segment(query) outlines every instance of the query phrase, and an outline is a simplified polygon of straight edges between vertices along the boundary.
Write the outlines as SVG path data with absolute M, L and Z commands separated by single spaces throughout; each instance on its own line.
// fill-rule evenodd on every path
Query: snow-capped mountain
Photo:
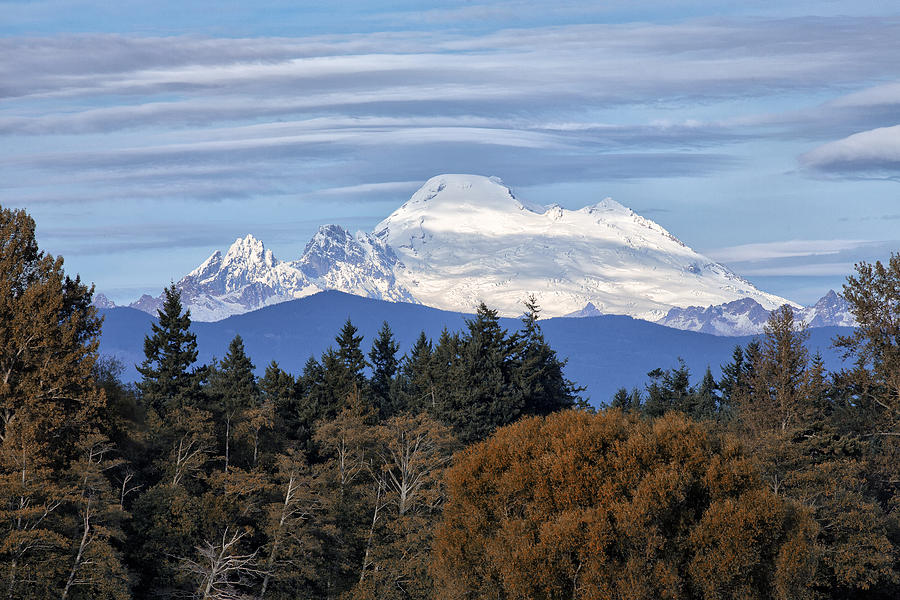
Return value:
M 103 293 L 94 293 L 92 300 L 92 304 L 95 308 L 102 309 L 108 309 L 115 308 L 116 304 L 111 300 Z
M 235 241 L 225 254 L 217 252 L 177 283 L 194 319 L 210 321 L 328 289 L 385 300 L 413 302 L 447 310 L 472 312 L 482 300 L 506 317 L 522 314 L 522 300 L 533 293 L 547 317 L 575 314 L 621 314 L 657 321 L 674 307 L 707 306 L 751 298 L 768 311 L 789 301 L 758 289 L 723 266 L 694 251 L 657 224 L 610 199 L 576 210 L 531 205 L 517 199 L 498 179 L 471 175 L 442 175 L 431 179 L 410 199 L 369 232 L 352 235 L 337 225 L 322 226 L 296 261 L 280 261 L 252 235 Z M 136 308 L 154 304 L 144 298 Z
M 224 255 L 218 250 L 176 284 L 182 294 L 182 302 L 191 312 L 193 320 L 214 321 L 292 299 L 304 297 L 328 289 L 335 289 L 358 295 L 393 301 L 415 301 L 406 291 L 397 285 L 393 273 L 397 260 L 391 249 L 364 232 L 353 236 L 338 225 L 325 225 L 320 228 L 307 245 L 299 260 L 281 261 L 257 239 L 251 235 L 236 239 Z M 159 299 L 143 298 L 131 306 L 154 314 L 159 305 Z
M 800 313 L 800 317 L 809 327 L 835 326 L 853 327 L 857 325 L 855 318 L 851 312 L 849 303 L 832 289 L 814 305 L 804 308 Z
M 749 297 L 772 309 L 788 301 L 761 291 L 721 265 L 693 251 L 660 226 L 608 198 L 578 210 L 568 210 L 559 206 L 539 207 L 520 202 L 498 179 L 465 175 L 444 175 L 430 179 L 412 198 L 374 228 L 374 235 L 394 250 L 406 269 L 396 272 L 398 280 L 420 303 L 450 310 L 470 312 L 481 300 L 505 316 L 522 314 L 522 299 L 533 293 L 546 316 L 560 316 L 584 309 L 589 302 L 600 312 L 657 320 L 673 306 L 708 305 Z
M 656 323 L 670 327 L 724 336 L 752 335 L 762 333 L 771 312 L 751 298 L 745 298 L 740 300 L 713 306 L 692 306 L 685 308 L 675 307 Z M 836 326 L 851 327 L 855 326 L 855 320 L 845 299 L 831 290 L 814 305 L 797 309 L 794 318 L 812 327 Z

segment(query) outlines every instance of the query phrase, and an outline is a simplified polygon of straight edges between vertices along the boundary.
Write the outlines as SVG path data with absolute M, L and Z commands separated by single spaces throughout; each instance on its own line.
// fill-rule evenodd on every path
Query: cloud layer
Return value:
M 0 38 L 0 204 L 26 206 L 39 213 L 59 251 L 94 256 L 113 251 L 204 247 L 219 233 L 230 236 L 264 205 L 264 215 L 286 214 L 289 222 L 348 222 L 366 204 L 386 212 L 404 200 L 417 183 L 443 171 L 498 175 L 515 187 L 574 189 L 591 185 L 598 195 L 640 182 L 648 192 L 635 196 L 668 218 L 700 203 L 705 213 L 695 232 L 675 228 L 674 233 L 700 246 L 723 246 L 711 234 L 733 222 L 729 213 L 748 203 L 759 203 L 759 214 L 773 213 L 786 202 L 824 202 L 820 182 L 896 178 L 900 172 L 900 80 L 900 19 L 883 17 L 668 18 L 657 22 L 590 24 L 590 17 L 620 14 L 623 3 L 562 3 L 556 15 L 536 24 L 544 7 L 528 2 L 446 3 L 421 13 L 410 3 L 398 3 L 396 11 L 365 11 L 354 22 L 369 21 L 370 33 L 326 33 L 292 37 L 184 35 L 76 34 Z M 739 223 L 734 248 L 722 255 L 750 270 L 791 266 L 748 264 L 764 255 L 770 260 L 791 259 L 798 246 L 752 247 L 761 216 Z M 184 213 L 163 218 L 155 235 L 127 236 L 161 206 Z M 186 218 L 205 219 L 212 202 L 217 223 L 195 236 L 174 226 Z M 521 15 L 518 28 L 491 28 L 485 22 Z M 25 23 L 36 8 L 17 7 L 10 17 Z M 798 234 L 784 226 L 765 239 L 791 239 Z M 774 189 L 777 177 L 785 192 L 750 183 L 757 175 Z M 60 5 L 49 0 L 37 4 L 49 15 Z M 821 247 L 851 253 L 837 241 Z M 857 242 L 862 237 L 850 230 L 839 236 Z M 667 14 L 666 3 L 652 3 L 660 14 Z M 828 234 L 811 232 L 801 236 L 812 240 Z

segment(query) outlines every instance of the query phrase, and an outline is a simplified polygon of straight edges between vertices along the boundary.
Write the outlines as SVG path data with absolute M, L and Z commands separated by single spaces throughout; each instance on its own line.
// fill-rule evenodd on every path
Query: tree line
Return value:
M 349 319 L 337 334 L 333 346 L 293 375 L 272 362 L 259 377 L 238 335 L 211 364 L 197 364 L 197 343 L 176 287 L 171 286 L 148 336 L 136 385 L 121 383 L 122 365 L 97 353 L 101 322 L 91 304 L 92 289 L 65 275 L 62 261 L 39 250 L 29 215 L 0 208 L 0 594 L 10 599 L 97 598 L 299 599 L 314 598 L 895 598 L 900 592 L 900 254 L 886 265 L 862 263 L 844 288 L 860 327 L 837 342 L 853 366 L 833 374 L 805 349 L 805 333 L 787 306 L 774 313 L 761 339 L 736 350 L 717 381 L 709 369 L 697 384 L 685 365 L 651 371 L 644 390 L 622 390 L 599 412 L 585 403 L 540 330 L 538 305 L 529 300 L 518 332 L 501 329 L 497 313 L 482 304 L 463 330 L 429 340 L 424 332 L 403 356 L 387 322 L 368 347 Z

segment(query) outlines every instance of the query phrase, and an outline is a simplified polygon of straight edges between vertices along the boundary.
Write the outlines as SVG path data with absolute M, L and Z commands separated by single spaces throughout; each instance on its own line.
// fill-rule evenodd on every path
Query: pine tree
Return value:
M 254 373 L 255 368 L 245 351 L 242 338 L 237 334 L 230 343 L 228 350 L 220 363 L 210 370 L 209 381 L 207 388 L 211 403 L 211 412 L 224 428 L 221 433 L 223 442 L 222 447 L 226 472 L 232 460 L 232 441 L 236 427 L 249 417 L 251 411 L 256 411 L 260 406 L 260 393 Z
M 373 372 L 371 380 L 371 389 L 374 406 L 383 419 L 394 414 L 399 408 L 392 393 L 395 375 L 397 374 L 399 362 L 396 355 L 399 347 L 387 322 L 384 322 L 373 344 L 369 357 Z
M 333 419 L 343 407 L 346 399 L 352 396 L 358 396 L 367 400 L 366 380 L 364 370 L 367 365 L 361 348 L 362 336 L 357 334 L 357 329 L 348 319 L 335 339 L 339 347 L 326 349 L 318 362 L 311 358 L 307 363 L 302 379 L 302 384 L 304 389 L 303 402 L 304 421 L 311 426 L 320 419 Z
M 524 398 L 522 413 L 526 415 L 546 415 L 556 411 L 573 407 L 576 403 L 577 393 L 582 390 L 565 378 L 563 371 L 566 360 L 559 360 L 555 352 L 546 341 L 538 321 L 540 309 L 532 295 L 525 300 L 526 312 L 522 319 L 523 328 L 512 340 L 515 354 L 514 383 L 520 388 Z
M 298 440 L 299 432 L 301 425 L 301 417 L 297 391 L 297 384 L 293 376 L 282 369 L 276 361 L 272 361 L 267 367 L 264 375 L 259 382 L 263 403 L 272 407 L 273 419 L 272 452 L 281 452 Z
M 712 419 L 716 417 L 718 410 L 718 398 L 717 394 L 718 386 L 712 374 L 710 367 L 708 365 L 706 371 L 698 388 L 693 392 L 688 412 L 686 413 L 696 419 Z
M 855 360 L 854 370 L 842 375 L 852 392 L 854 403 L 867 431 L 872 468 L 878 473 L 880 502 L 885 506 L 900 507 L 900 254 L 892 253 L 886 265 L 877 260 L 874 264 L 862 263 L 856 265 L 857 274 L 848 278 L 843 293 L 858 324 L 853 334 L 837 338 L 836 345 L 844 350 L 847 357 Z
M 617 390 L 610 402 L 610 408 L 622 410 L 624 412 L 638 412 L 641 410 L 642 400 L 640 389 L 634 387 L 630 393 L 623 387 Z
M 690 404 L 693 391 L 690 386 L 690 371 L 683 359 L 679 357 L 678 362 L 678 367 L 665 371 L 659 368 L 652 370 L 648 374 L 652 381 L 646 386 L 647 397 L 643 407 L 645 414 L 651 417 L 658 417 L 672 410 L 687 413 L 691 412 Z
M 739 345 L 736 345 L 732 354 L 732 362 L 721 366 L 722 375 L 717 387 L 721 392 L 720 414 L 727 418 L 730 414 L 734 396 L 740 394 L 745 384 L 745 361 L 743 348 Z
M 447 384 L 435 386 L 440 390 L 435 404 L 435 415 L 452 429 L 464 444 L 483 439 L 498 427 L 513 422 L 521 415 L 524 407 L 524 393 L 513 381 L 513 341 L 500 326 L 498 313 L 481 303 L 474 319 L 466 320 L 468 331 L 458 342 L 458 352 L 452 352 L 454 343 L 452 336 L 440 341 L 435 351 L 432 367 L 436 377 L 444 376 Z
M 365 380 L 363 372 L 367 365 L 364 354 L 361 349 L 361 343 L 364 337 L 357 334 L 358 330 L 348 318 L 341 330 L 336 338 L 337 346 L 337 355 L 340 361 L 352 379 L 361 389 L 364 384 Z
M 191 368 L 198 357 L 196 337 L 190 330 L 190 311 L 183 311 L 179 290 L 173 284 L 164 290 L 164 305 L 158 312 L 157 322 L 152 325 L 151 334 L 145 337 L 144 344 L 145 361 L 137 368 L 143 379 L 137 384 L 147 406 L 153 408 L 162 418 L 167 410 L 196 402 L 199 397 L 199 388 L 204 370 Z
M 421 331 L 408 355 L 401 360 L 399 377 L 400 385 L 399 398 L 400 410 L 415 411 L 434 404 L 434 383 L 431 376 L 431 363 L 434 349 L 431 342 L 427 337 L 424 331 Z

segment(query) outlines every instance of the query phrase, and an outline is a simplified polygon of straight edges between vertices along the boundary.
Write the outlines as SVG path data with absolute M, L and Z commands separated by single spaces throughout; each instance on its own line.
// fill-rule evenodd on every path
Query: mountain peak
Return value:
M 92 301 L 93 306 L 99 309 L 108 309 L 115 308 L 117 305 L 104 294 L 99 292 L 94 294 Z
M 614 213 L 628 215 L 634 215 L 635 213 L 630 209 L 609 197 L 607 197 L 593 205 L 587 206 L 580 210 L 590 213 Z
M 247 263 L 272 267 L 276 265 L 276 260 L 271 250 L 266 250 L 265 245 L 251 234 L 248 234 L 242 238 L 237 238 L 227 251 L 222 262 L 223 265 L 228 265 L 236 263 Z
M 506 210 L 519 210 L 524 208 L 508 187 L 504 185 L 500 178 L 468 174 L 443 174 L 431 178 L 401 207 L 420 207 L 427 203 L 432 210 L 436 204 L 450 204 L 462 207 L 469 205 L 476 207 Z

